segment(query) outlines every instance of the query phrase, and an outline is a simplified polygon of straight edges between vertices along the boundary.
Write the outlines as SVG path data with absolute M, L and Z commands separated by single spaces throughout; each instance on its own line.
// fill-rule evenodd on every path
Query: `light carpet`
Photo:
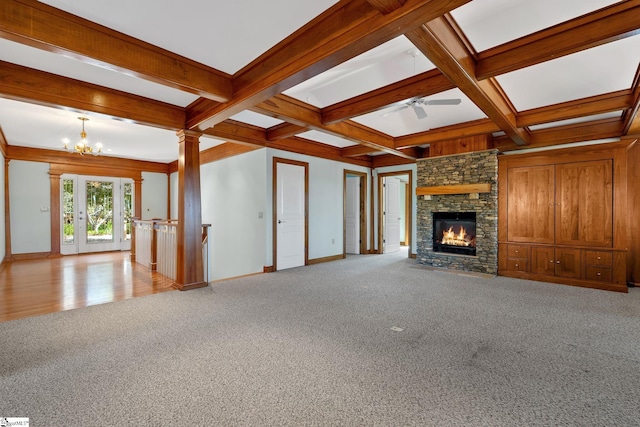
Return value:
M 640 294 L 636 288 L 625 294 L 498 277 L 489 278 L 426 270 L 399 255 L 350 256 L 344 260 L 222 282 L 189 292 L 170 292 L 32 318 L 0 323 L 0 417 L 29 417 L 33 426 L 165 425 L 170 426 L 380 425 L 463 426 L 638 426 L 640 418 Z

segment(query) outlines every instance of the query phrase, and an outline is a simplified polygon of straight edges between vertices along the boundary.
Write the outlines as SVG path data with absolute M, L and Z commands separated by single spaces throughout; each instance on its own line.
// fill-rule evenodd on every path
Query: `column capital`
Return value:
M 176 134 L 179 138 L 180 142 L 181 142 L 189 138 L 190 139 L 199 139 L 200 136 L 202 136 L 202 133 L 185 129 L 181 129 L 176 132 Z

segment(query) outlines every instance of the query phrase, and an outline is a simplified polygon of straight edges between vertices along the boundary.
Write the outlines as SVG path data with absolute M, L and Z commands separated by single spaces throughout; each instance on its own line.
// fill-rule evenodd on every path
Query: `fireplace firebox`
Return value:
M 476 212 L 433 212 L 433 251 L 438 252 L 444 252 L 474 256 L 476 255 Z

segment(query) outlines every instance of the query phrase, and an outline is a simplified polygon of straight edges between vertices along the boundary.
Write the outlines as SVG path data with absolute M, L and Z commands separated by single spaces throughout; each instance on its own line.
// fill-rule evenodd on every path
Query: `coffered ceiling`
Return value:
M 0 127 L 8 145 L 60 150 L 62 137 L 78 138 L 81 114 L 90 118 L 86 125 L 90 141 L 103 141 L 107 155 L 167 163 L 177 159 L 177 129 L 201 131 L 201 151 L 226 143 L 285 149 L 374 166 L 377 159 L 405 162 L 428 155 L 429 143 L 489 133 L 497 146 L 505 150 L 617 138 L 640 133 L 638 71 L 640 60 L 640 0 L 615 1 L 607 0 L 326 0 L 222 1 L 188 0 L 184 2 L 142 0 L 132 1 L 4 0 L 0 6 Z M 458 105 L 430 105 L 444 99 L 460 99 Z

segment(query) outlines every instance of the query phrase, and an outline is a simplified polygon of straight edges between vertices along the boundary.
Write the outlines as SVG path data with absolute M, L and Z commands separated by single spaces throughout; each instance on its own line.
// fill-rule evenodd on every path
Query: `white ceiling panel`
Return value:
M 198 98 L 198 96 L 152 82 L 66 57 L 39 49 L 5 40 L 0 38 L 0 60 L 51 73 L 126 92 L 179 106 L 185 107 Z
M 336 103 L 435 68 L 433 64 L 423 55 L 416 48 L 405 36 L 400 36 L 337 66 L 284 92 L 287 95 L 320 108 Z
M 277 119 L 261 114 L 246 110 L 231 117 L 230 119 L 255 126 L 261 127 L 266 129 L 284 122 L 281 120 Z
M 82 125 L 77 112 L 47 107 L 0 98 L 0 110 L 2 114 L 2 130 L 9 144 L 19 146 L 43 148 L 57 150 L 63 150 L 62 138 L 67 137 L 74 143 L 79 141 Z M 85 129 L 88 135 L 87 139 L 91 145 L 101 141 L 104 146 L 104 155 L 161 162 L 165 163 L 175 160 L 178 154 L 178 138 L 175 132 L 136 124 L 121 120 L 115 120 L 99 114 L 91 113 L 83 115 L 89 118 L 85 125 Z M 210 147 L 211 143 L 201 145 L 201 150 Z
M 452 15 L 476 50 L 480 52 L 487 49 L 552 26 L 617 2 L 618 0 L 499 0 L 474 0 L 452 11 Z
M 355 145 L 359 145 L 358 144 L 346 139 L 314 130 L 311 130 L 298 135 L 299 137 L 322 143 L 334 146 L 334 147 L 343 148 Z
M 498 81 L 518 111 L 529 109 L 629 88 L 631 87 L 640 59 L 640 35 L 624 39 L 506 74 L 497 77 Z
M 257 1 L 251 0 L 216 1 L 204 0 L 171 1 L 143 0 L 84 0 L 41 0 L 42 2 L 129 35 L 227 73 L 233 74 L 337 2 L 337 0 L 316 0 L 312 1 L 284 0 Z
M 479 119 L 486 118 L 485 114 L 458 89 L 456 88 L 423 99 L 430 100 L 457 98 L 461 99 L 461 103 L 457 105 L 432 105 L 423 107 L 427 114 L 427 118 L 419 119 L 411 107 L 400 110 L 398 105 L 357 117 L 352 120 L 394 137 L 427 131 L 431 129 Z

